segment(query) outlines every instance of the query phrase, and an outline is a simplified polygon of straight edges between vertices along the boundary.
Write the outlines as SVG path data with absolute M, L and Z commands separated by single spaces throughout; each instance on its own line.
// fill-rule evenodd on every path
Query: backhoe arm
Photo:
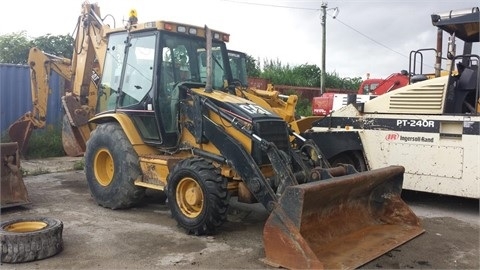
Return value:
M 30 49 L 28 59 L 28 64 L 30 67 L 31 92 L 32 98 L 32 111 L 27 112 L 9 127 L 8 132 L 11 140 L 18 143 L 19 150 L 23 155 L 26 151 L 29 138 L 33 129 L 40 128 L 44 128 L 46 121 L 48 99 L 51 92 L 49 85 L 50 78 L 52 70 L 56 72 L 66 80 L 70 82 L 71 78 L 70 63 L 72 62 L 68 59 L 56 56 L 46 53 L 35 47 Z
M 31 85 L 33 108 L 32 112 L 27 113 L 9 127 L 9 135 L 12 140 L 17 142 L 21 153 L 25 154 L 31 132 L 35 128 L 44 128 L 46 121 L 47 104 L 49 91 L 48 83 L 51 70 L 54 70 L 71 83 L 72 87 L 62 98 L 62 104 L 65 110 L 62 131 L 62 141 L 65 152 L 70 156 L 80 156 L 85 150 L 85 143 L 89 136 L 92 129 L 88 124 L 88 119 L 94 116 L 97 106 L 98 89 L 97 84 L 101 76 L 106 50 L 106 43 L 105 30 L 109 29 L 109 25 L 104 25 L 100 16 L 100 10 L 98 5 L 85 2 L 82 6 L 82 10 L 77 22 L 74 50 L 72 60 L 62 58 L 47 54 L 36 48 L 31 49 L 28 62 L 31 68 Z
M 78 156 L 83 154 L 86 148 L 85 144 L 89 137 L 93 127 L 88 124 L 88 120 L 93 117 L 96 112 L 98 97 L 98 83 L 103 73 L 102 72 L 107 45 L 105 30 L 109 29 L 109 26 L 104 24 L 100 16 L 100 9 L 98 5 L 85 2 L 82 6 L 82 11 L 77 22 L 74 50 L 72 60 L 72 78 L 73 88 L 71 92 L 62 97 L 62 104 L 65 110 L 65 115 L 63 123 L 62 137 L 62 141 L 65 152 L 70 156 Z

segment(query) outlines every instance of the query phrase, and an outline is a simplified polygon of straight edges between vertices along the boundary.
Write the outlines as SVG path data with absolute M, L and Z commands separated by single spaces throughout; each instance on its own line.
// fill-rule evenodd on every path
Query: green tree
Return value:
M 318 66 L 309 64 L 304 64 L 296 66 L 284 65 L 278 60 L 265 60 L 263 70 L 261 73 L 260 77 L 270 80 L 273 84 L 309 87 L 320 87 L 320 74 L 321 70 Z M 349 78 L 341 78 L 336 72 L 330 73 L 327 72 L 325 80 L 325 84 L 326 88 L 332 88 L 356 91 L 360 85 L 362 81 L 361 77 Z
M 259 64 L 256 61 L 253 57 L 247 54 L 246 57 L 246 66 L 248 77 L 260 77 L 261 72 Z
M 38 37 L 33 40 L 33 44 L 45 52 L 51 54 L 64 57 L 70 59 L 72 58 L 74 41 L 73 37 L 69 35 L 56 35 L 46 34 L 46 35 Z
M 32 41 L 28 38 L 25 31 L 20 31 L 22 32 L 12 33 L 0 36 L 0 63 L 19 64 L 26 64 L 29 50 L 33 45 Z
M 68 58 L 72 58 L 74 39 L 68 35 L 59 35 L 57 36 L 49 34 L 35 38 L 28 37 L 25 31 L 14 33 L 12 33 L 0 36 L 0 63 L 19 64 L 27 64 L 28 55 L 30 48 L 37 47 L 47 53 Z
M 350 90 L 353 92 L 356 92 L 362 81 L 362 77 L 348 78 L 342 78 L 335 72 L 331 73 L 327 73 L 325 77 L 325 82 L 326 88 L 332 88 Z

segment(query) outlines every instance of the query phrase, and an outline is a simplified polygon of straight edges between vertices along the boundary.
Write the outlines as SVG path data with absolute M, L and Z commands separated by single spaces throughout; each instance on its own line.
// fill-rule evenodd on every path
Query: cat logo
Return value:
M 243 104 L 239 106 L 241 107 L 241 108 L 250 114 L 263 114 L 267 115 L 271 114 L 271 113 L 260 106 L 259 105 L 251 104 Z

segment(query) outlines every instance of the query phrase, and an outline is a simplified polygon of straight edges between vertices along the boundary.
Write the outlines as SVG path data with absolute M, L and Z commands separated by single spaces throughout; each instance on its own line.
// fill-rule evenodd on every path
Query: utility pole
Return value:
M 339 12 L 339 11 L 338 7 L 333 8 L 331 9 L 327 9 L 327 3 L 323 1 L 321 6 L 322 12 L 322 16 L 321 20 L 322 30 L 322 57 L 321 78 L 321 91 L 320 95 L 324 95 L 322 94 L 325 93 L 325 85 L 326 65 L 326 14 L 327 10 L 335 10 L 333 17 L 333 19 L 335 19 Z
M 326 13 L 327 3 L 323 2 L 321 6 L 322 12 L 321 24 L 322 26 L 322 55 L 321 76 L 321 81 L 320 96 L 321 94 L 322 96 L 325 91 L 325 79 L 326 53 Z

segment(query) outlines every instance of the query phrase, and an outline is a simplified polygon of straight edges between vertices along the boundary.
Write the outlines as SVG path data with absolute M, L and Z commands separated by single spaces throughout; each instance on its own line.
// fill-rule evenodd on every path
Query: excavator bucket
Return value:
M 33 128 L 34 130 L 34 125 L 28 112 L 27 113 L 8 127 L 8 133 L 11 141 L 17 142 L 19 152 L 23 155 L 25 155 L 28 146 L 28 142 L 32 133 Z
M 424 232 L 419 219 L 401 198 L 403 180 L 404 166 L 391 166 L 385 168 L 364 172 L 347 174 L 326 180 L 288 187 L 280 199 L 278 204 L 269 216 L 265 225 L 263 239 L 267 264 L 293 269 L 354 269 L 399 246 Z
M 0 155 L 2 159 L 1 180 L 1 193 L 0 208 L 4 208 L 22 205 L 30 203 L 28 199 L 28 193 L 22 178 L 22 174 L 20 170 L 20 160 L 18 146 L 17 142 L 11 143 L 1 143 Z
M 85 145 L 80 145 L 79 142 L 83 142 L 81 139 L 80 135 L 76 134 L 74 130 L 77 127 L 73 127 L 70 123 L 66 114 L 63 116 L 62 129 L 62 145 L 65 152 L 68 156 L 75 157 L 83 155 L 85 150 Z

